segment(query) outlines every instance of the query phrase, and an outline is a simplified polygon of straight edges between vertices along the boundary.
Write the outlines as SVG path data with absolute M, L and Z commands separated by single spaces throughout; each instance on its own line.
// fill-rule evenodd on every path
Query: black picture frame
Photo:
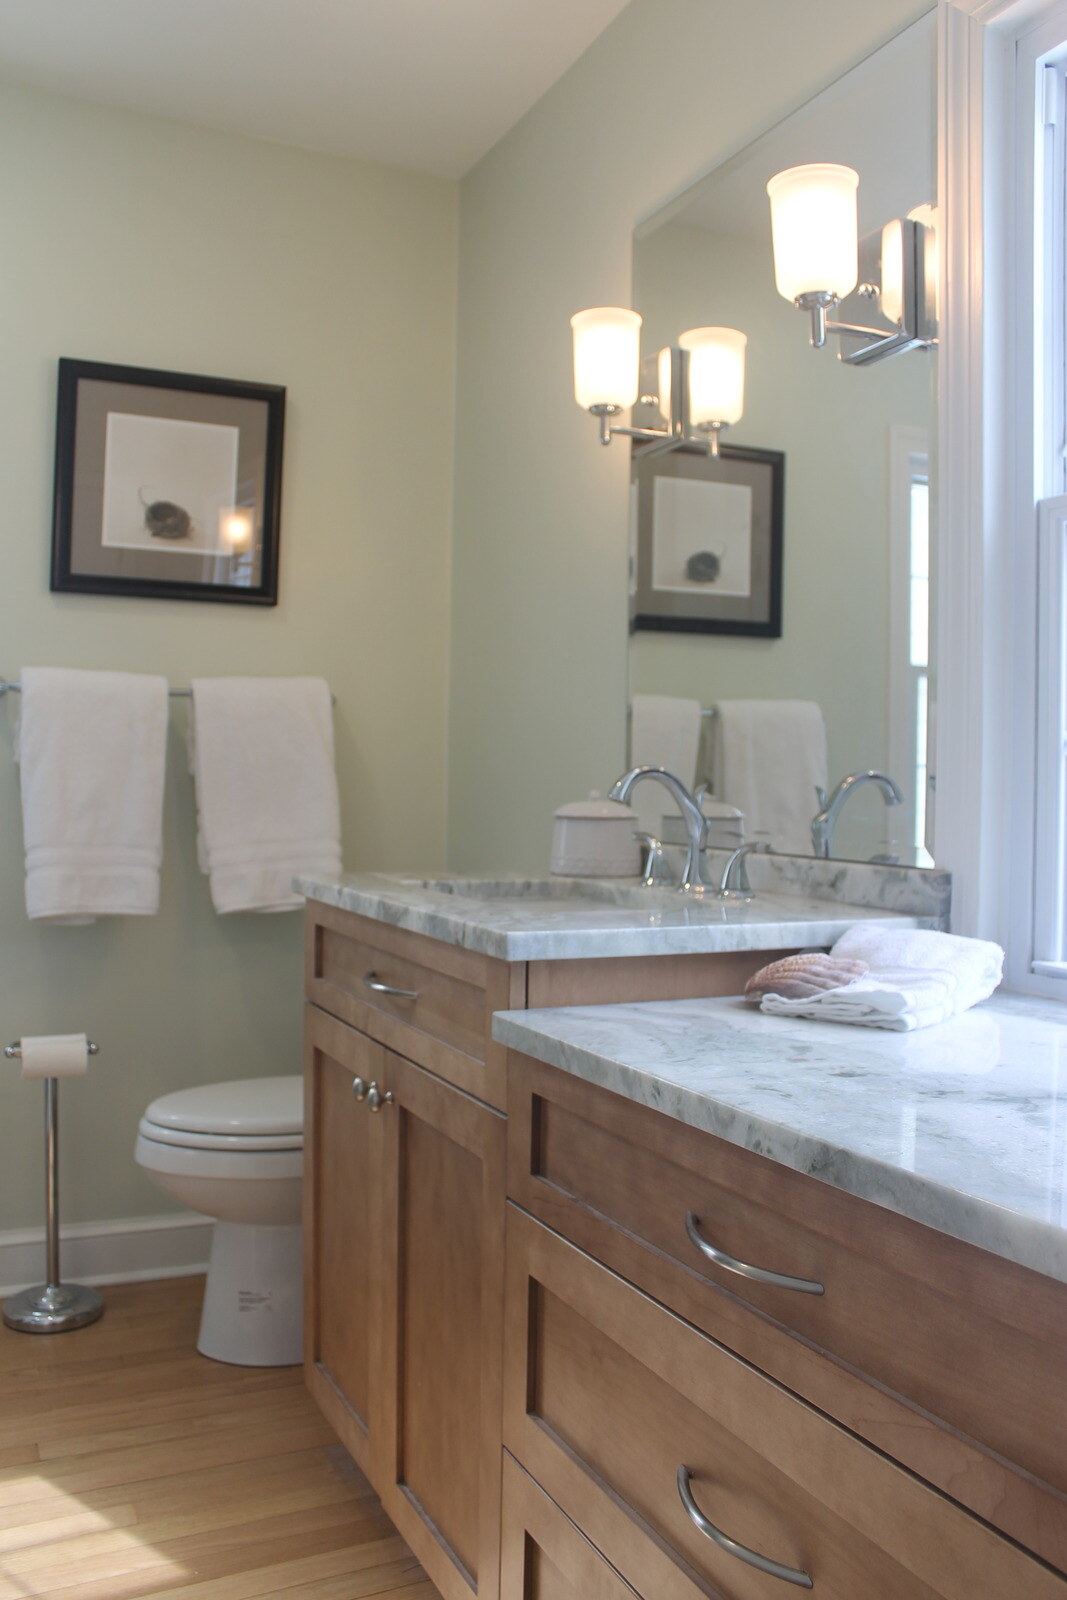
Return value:
M 51 591 L 274 606 L 277 602 L 285 390 L 281 386 L 63 358 L 59 359 L 51 575 Z
M 719 457 L 686 447 L 647 456 L 637 443 L 633 448 L 630 604 L 632 630 L 728 634 L 773 639 L 782 635 L 785 452 L 722 444 Z M 678 487 L 687 484 L 710 486 L 709 492 Z

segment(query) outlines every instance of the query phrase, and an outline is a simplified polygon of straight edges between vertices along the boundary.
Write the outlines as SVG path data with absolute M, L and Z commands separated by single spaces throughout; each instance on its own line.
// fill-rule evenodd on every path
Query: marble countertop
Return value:
M 330 879 L 301 876 L 293 885 L 309 898 L 389 924 L 509 961 L 588 958 L 829 946 L 853 924 L 863 921 L 906 927 L 937 925 L 937 919 L 791 893 L 761 890 L 751 903 L 723 902 L 711 895 L 684 896 L 674 889 L 646 889 L 632 880 L 416 877 L 411 875 L 370 873 Z
M 1054 1002 L 996 996 L 954 1020 L 909 1034 L 765 1015 L 736 997 L 496 1013 L 493 1036 L 508 1046 L 827 1183 L 1067 1283 L 1067 1009 Z

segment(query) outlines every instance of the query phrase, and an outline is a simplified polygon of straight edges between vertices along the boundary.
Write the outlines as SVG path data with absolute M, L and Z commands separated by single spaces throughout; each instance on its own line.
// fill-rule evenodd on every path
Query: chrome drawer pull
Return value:
M 368 972 L 363 979 L 364 985 L 375 992 L 391 996 L 413 1000 L 419 998 L 420 991 L 413 991 L 389 985 L 377 979 L 373 972 Z
M 352 1094 L 355 1100 L 362 1101 L 366 1098 L 368 1091 L 368 1085 L 365 1079 L 360 1076 L 356 1076 L 353 1080 L 352 1085 Z
M 690 1472 L 684 1464 L 679 1466 L 677 1474 L 678 1493 L 687 1514 L 696 1528 L 719 1547 L 747 1564 L 771 1576 L 799 1587 L 813 1589 L 813 1584 L 809 1575 L 802 1570 L 781 1564 L 735 1541 L 713 1525 L 700 1510 L 692 1495 L 690 1487 Z
M 369 1110 L 373 1113 L 379 1113 L 384 1106 L 394 1103 L 394 1095 L 392 1091 L 381 1091 L 377 1083 L 372 1081 L 367 1092 L 367 1101 Z
M 686 1232 L 691 1242 L 710 1260 L 726 1270 L 758 1282 L 807 1294 L 821 1295 L 825 1293 L 824 1286 L 819 1282 L 781 1274 L 737 1260 L 709 1243 L 699 1232 L 699 1219 L 694 1212 L 688 1211 L 685 1220 Z

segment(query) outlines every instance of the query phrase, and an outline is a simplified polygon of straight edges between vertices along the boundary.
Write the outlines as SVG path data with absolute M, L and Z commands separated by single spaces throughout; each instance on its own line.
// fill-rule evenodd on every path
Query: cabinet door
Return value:
M 374 1369 L 380 1359 L 377 1338 L 381 1297 L 381 1209 L 383 1129 L 380 1118 L 368 1115 L 366 1099 L 357 1100 L 352 1087 L 359 1077 L 367 1084 L 383 1076 L 384 1047 L 310 1006 L 306 1013 L 304 1222 L 305 1226 L 305 1374 L 308 1387 L 349 1452 L 363 1469 L 369 1472 L 375 1393 Z
M 386 1131 L 383 1233 L 386 1280 L 394 1289 L 383 1310 L 379 1428 L 374 1444 L 372 1478 L 386 1509 L 445 1600 L 469 1600 L 472 1595 L 494 1600 L 498 1592 L 505 1118 L 399 1056 L 386 1052 L 384 1090 L 393 1097 L 367 1119 Z

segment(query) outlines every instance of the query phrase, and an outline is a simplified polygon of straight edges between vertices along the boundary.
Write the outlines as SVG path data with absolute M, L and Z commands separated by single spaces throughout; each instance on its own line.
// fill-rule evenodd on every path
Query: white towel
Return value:
M 747 839 L 765 839 L 776 852 L 812 854 L 810 824 L 819 807 L 815 789 L 828 787 L 826 728 L 820 706 L 812 701 L 725 700 L 717 702 L 715 796 L 744 812 Z
M 631 705 L 630 764 L 663 766 L 673 773 L 691 790 L 695 783 L 702 722 L 702 710 L 699 701 L 666 696 L 634 694 Z M 637 811 L 640 828 L 657 837 L 662 837 L 662 815 L 675 810 L 674 803 L 660 784 L 645 782 L 636 786 L 629 803 Z
M 776 995 L 765 996 L 760 1009 L 779 1015 L 807 1017 L 905 1032 L 937 1024 L 963 1012 L 992 994 L 1002 976 L 1004 951 L 995 943 L 926 930 L 875 928 L 860 923 L 847 931 L 834 946 L 831 954 L 866 961 L 871 969 L 864 977 L 851 984 L 800 1001 L 787 1001 Z
M 291 886 L 298 873 L 318 873 L 333 877 L 341 872 L 339 797 L 335 772 L 331 703 L 327 683 L 317 678 L 193 679 L 193 713 L 189 748 L 198 805 L 198 856 L 201 869 L 209 874 L 213 904 L 217 912 L 288 910 L 300 907 L 304 900 Z
M 23 667 L 18 749 L 26 863 L 26 905 L 29 918 L 76 925 L 91 923 L 98 915 L 148 915 L 158 911 L 162 849 L 162 814 L 168 694 L 165 678 L 114 672 Z

